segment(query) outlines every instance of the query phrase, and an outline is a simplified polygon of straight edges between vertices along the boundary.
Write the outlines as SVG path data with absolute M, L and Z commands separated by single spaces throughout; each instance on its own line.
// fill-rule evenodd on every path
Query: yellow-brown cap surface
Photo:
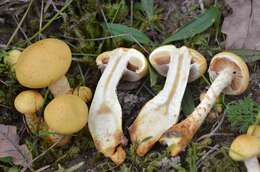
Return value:
M 32 90 L 26 90 L 28 91 L 24 91 L 17 95 L 14 102 L 15 108 L 21 113 L 25 114 L 29 114 L 34 113 L 40 109 L 43 103 L 43 98 L 40 93 L 37 92 Z
M 41 88 L 49 86 L 53 82 L 57 80 L 67 72 L 70 66 L 71 62 L 71 52 L 69 47 L 66 43 L 62 41 L 57 39 L 50 38 L 48 39 L 44 39 L 37 42 L 31 45 L 24 50 L 18 59 L 16 66 L 16 77 L 20 84 L 26 87 L 33 88 Z
M 253 125 L 249 126 L 249 127 L 247 131 L 247 134 L 252 135 L 258 137 L 260 137 L 260 125 Z
M 67 95 L 61 95 L 54 98 L 46 107 L 44 113 L 44 118 L 46 122 L 50 129 L 58 133 L 59 134 L 69 135 L 79 131 L 80 130 L 86 125 L 88 116 L 88 110 L 87 106 L 83 100 L 79 97 L 74 95 L 65 94 Z
M 252 157 L 257 156 L 260 154 L 260 138 L 257 138 L 257 137 L 245 134 L 238 136 L 232 143 L 229 152 L 229 156 L 234 160 L 238 161 L 242 161 L 248 159 Z
M 76 87 L 78 88 L 74 89 L 73 94 L 79 96 L 83 101 L 87 103 L 90 102 L 91 98 L 92 100 L 92 93 L 91 89 L 85 86 L 79 86 L 81 87 Z

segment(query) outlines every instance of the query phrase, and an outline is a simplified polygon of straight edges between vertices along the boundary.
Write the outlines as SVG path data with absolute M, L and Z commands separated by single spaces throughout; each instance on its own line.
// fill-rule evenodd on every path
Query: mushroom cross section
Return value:
M 164 132 L 166 132 L 173 124 L 177 122 L 180 110 L 182 100 L 188 80 L 191 63 L 191 58 L 189 54 L 188 48 L 184 47 L 178 49 L 171 45 L 171 52 L 167 51 L 167 55 L 170 56 L 169 68 L 166 79 L 164 87 L 155 97 L 146 103 L 139 113 L 136 119 L 129 129 L 131 140 L 132 142 L 137 144 L 137 149 L 136 151 L 139 156 L 145 155 L 153 145 L 157 142 Z M 156 49 L 151 53 L 150 57 L 158 51 L 162 51 L 160 49 Z
M 171 155 L 173 156 L 177 155 L 181 151 L 183 151 L 196 132 L 202 124 L 205 119 L 213 106 L 217 98 L 222 92 L 226 94 L 232 95 L 236 95 L 240 94 L 245 91 L 248 85 L 249 81 L 249 74 L 247 66 L 243 60 L 238 56 L 232 53 L 227 52 L 223 52 L 214 56 L 211 61 L 208 72 L 210 77 L 213 81 L 212 85 L 211 85 L 203 99 L 200 103 L 195 109 L 186 119 L 170 128 L 162 137 L 160 140 L 161 143 L 166 144 L 170 147 Z
M 107 62 L 106 66 L 98 83 L 90 108 L 88 123 L 88 126 L 96 147 L 98 151 L 103 153 L 107 157 L 111 158 L 111 160 L 117 164 L 121 164 L 125 159 L 125 152 L 123 146 L 126 142 L 122 129 L 122 110 L 117 97 L 116 90 L 118 84 L 122 76 L 127 80 L 132 81 L 136 81 L 144 76 L 147 72 L 147 63 L 146 59 L 143 54 L 138 51 L 134 49 L 118 48 L 112 51 L 103 53 L 97 57 L 97 65 L 100 65 L 99 60 L 103 58 L 103 62 Z
M 67 93 L 71 91 L 69 83 L 65 75 L 69 68 L 71 63 L 71 52 L 69 46 L 64 42 L 58 39 L 48 38 L 49 39 L 44 39 L 36 42 L 24 49 L 18 59 L 15 65 L 15 69 L 16 77 L 20 84 L 26 87 L 31 88 L 41 88 L 48 87 L 54 96 Z
M 168 68 L 169 68 L 170 56 L 171 51 L 176 47 L 173 45 L 165 45 L 155 49 L 151 54 L 149 58 L 149 60 L 151 64 L 159 74 L 163 76 L 167 76 Z M 190 69 L 189 78 L 188 82 L 191 82 L 197 79 L 203 75 L 206 71 L 207 67 L 207 63 L 205 57 L 195 50 L 190 48 L 187 49 L 189 49 L 189 53 L 191 57 L 191 65 Z

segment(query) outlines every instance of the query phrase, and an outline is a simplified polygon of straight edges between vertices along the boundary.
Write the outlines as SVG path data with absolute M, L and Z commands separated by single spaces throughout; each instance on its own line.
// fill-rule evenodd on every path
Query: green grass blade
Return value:
M 149 18 L 152 18 L 154 13 L 154 1 L 152 0 L 141 0 L 141 4 L 142 10 L 147 14 L 145 15 Z
M 187 87 L 184 94 L 182 102 L 182 110 L 184 114 L 184 115 L 188 115 L 192 113 L 194 111 L 195 107 L 194 101 L 191 90 L 190 89 L 188 85 Z
M 141 32 L 134 28 L 126 26 L 126 25 L 110 23 L 107 23 L 107 26 L 113 35 L 117 35 L 124 34 L 124 36 L 122 36 L 122 39 L 132 42 L 135 42 L 137 41 L 141 43 L 141 44 L 150 45 L 152 42 L 148 36 L 142 32 Z M 136 41 L 134 40 L 136 39 Z
M 173 34 L 164 41 L 163 44 L 166 44 L 171 42 L 185 39 L 189 38 L 206 30 L 219 18 L 220 14 L 220 12 L 218 8 L 216 7 L 212 7 L 203 14 L 199 16 L 195 19 L 189 22 L 180 28 Z

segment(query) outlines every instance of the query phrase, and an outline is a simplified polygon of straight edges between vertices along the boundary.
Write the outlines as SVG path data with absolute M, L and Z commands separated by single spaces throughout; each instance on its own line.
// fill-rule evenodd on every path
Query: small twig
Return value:
M 27 166 L 22 169 L 21 172 L 25 172 L 27 169 L 28 168 L 32 165 L 33 161 L 34 162 L 44 155 L 50 150 L 56 146 L 63 138 L 62 136 L 59 140 L 58 140 L 47 149 L 39 155 L 36 157 L 31 161 L 27 164 Z
M 133 0 L 131 0 L 130 3 L 130 24 L 132 27 L 133 23 L 133 8 L 134 4 Z
M 214 135 L 215 132 L 220 128 L 224 121 L 225 116 L 225 112 L 222 116 L 222 117 L 219 122 L 217 126 L 209 133 L 205 135 L 202 136 L 196 140 L 197 142 L 207 137 L 212 137 L 210 136 Z
M 44 171 L 49 168 L 50 168 L 50 165 L 46 165 L 46 166 L 40 168 L 35 171 L 35 172 L 39 172 Z
M 205 10 L 203 0 L 199 0 L 199 4 L 202 12 L 206 11 Z
M 19 27 L 19 29 L 23 35 L 26 40 L 28 39 L 28 37 L 24 31 L 23 31 L 22 27 Z M 15 14 L 15 16 L 13 16 L 13 18 L 15 22 L 17 25 L 17 27 L 19 23 L 18 22 L 18 18 Z
M 40 17 L 39 26 L 39 30 L 43 29 L 42 28 L 43 14 L 43 10 L 44 6 L 43 8 L 44 4 L 43 0 L 41 0 L 41 6 Z M 41 37 L 41 33 L 39 33 L 38 38 L 39 40 Z
M 13 40 L 18 31 L 27 15 L 34 0 L 31 0 L 23 16 L 21 20 L 17 26 L 15 30 L 11 36 L 6 46 L 8 47 Z
M 207 156 L 211 154 L 215 151 L 218 150 L 219 146 L 218 144 L 214 146 L 206 153 L 196 162 L 196 166 L 198 169 L 201 165 L 201 163 L 205 158 L 209 157 Z

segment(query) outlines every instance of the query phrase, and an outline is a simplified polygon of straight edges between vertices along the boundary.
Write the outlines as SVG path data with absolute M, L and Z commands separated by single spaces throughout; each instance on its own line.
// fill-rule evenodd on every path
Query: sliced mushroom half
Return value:
M 111 160 L 117 164 L 121 164 L 125 159 L 125 152 L 123 146 L 126 142 L 122 129 L 122 110 L 117 97 L 116 90 L 118 83 L 122 76 L 127 80 L 132 81 L 136 81 L 142 78 L 147 72 L 147 63 L 146 59 L 142 53 L 134 49 L 118 48 L 112 51 L 103 53 L 97 57 L 97 65 L 104 70 L 96 88 L 96 91 L 94 95 L 90 109 L 89 115 L 88 126 L 96 147 L 98 151 L 103 153 L 107 157 L 111 158 Z
M 167 72 L 166 82 L 163 89 L 155 97 L 145 104 L 145 105 L 141 110 L 136 119 L 129 129 L 131 140 L 132 142 L 137 144 L 137 149 L 136 151 L 139 156 L 145 155 L 149 150 L 172 125 L 177 122 L 180 110 L 182 100 L 188 80 L 190 69 L 191 63 L 191 59 L 188 48 L 184 47 L 178 49 L 173 46 L 167 46 L 155 49 L 151 54 L 149 60 L 153 59 L 157 63 L 161 64 L 163 66 L 158 66 L 157 70 L 162 72 Z M 160 58 L 156 60 L 152 57 L 155 55 Z M 163 68 L 167 68 L 167 70 Z
M 167 76 L 170 60 L 170 54 L 175 47 L 174 45 L 167 45 L 156 48 L 153 52 L 152 52 L 149 58 L 149 60 L 151 64 L 159 74 L 163 76 Z M 189 49 L 189 53 L 191 57 L 191 64 L 189 76 L 189 80 L 187 81 L 191 82 L 197 79 L 203 75 L 206 71 L 207 67 L 207 63 L 205 57 L 195 50 L 190 48 Z

